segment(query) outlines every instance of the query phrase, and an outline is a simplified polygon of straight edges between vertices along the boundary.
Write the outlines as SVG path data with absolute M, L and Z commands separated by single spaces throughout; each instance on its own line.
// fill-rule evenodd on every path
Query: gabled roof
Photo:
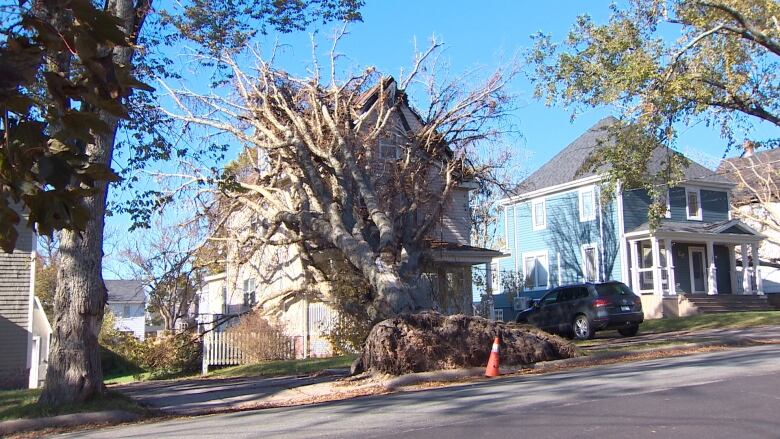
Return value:
M 780 149 L 773 149 L 756 153 L 751 156 L 724 159 L 719 165 L 716 172 L 728 178 L 738 186 L 732 191 L 732 200 L 738 204 L 750 203 L 754 201 L 757 193 L 762 196 L 770 195 L 775 199 L 780 199 L 780 190 L 777 186 L 780 182 L 777 173 L 780 168 Z
M 105 284 L 108 290 L 108 303 L 125 302 L 145 302 L 144 282 L 140 280 L 105 280 Z
M 599 147 L 608 146 L 615 141 L 610 138 L 608 128 L 619 121 L 615 118 L 610 116 L 599 121 L 571 143 L 520 184 L 520 195 L 554 186 L 560 185 L 587 177 L 597 176 L 598 172 L 583 168 L 590 157 Z M 691 161 L 690 165 L 685 169 L 684 176 L 686 181 L 694 181 L 704 183 L 730 184 L 730 180 L 723 177 L 695 162 Z M 653 174 L 659 170 L 665 160 L 667 151 L 662 149 L 655 149 L 648 166 L 648 171 Z M 607 169 L 606 165 L 598 170 L 603 172 Z
M 759 232 L 742 222 L 736 219 L 710 223 L 694 221 L 678 221 L 662 220 L 659 226 L 656 228 L 655 233 L 662 232 L 709 234 L 742 234 L 747 235 L 762 236 Z M 629 232 L 639 232 L 649 230 L 649 223 L 644 223 Z

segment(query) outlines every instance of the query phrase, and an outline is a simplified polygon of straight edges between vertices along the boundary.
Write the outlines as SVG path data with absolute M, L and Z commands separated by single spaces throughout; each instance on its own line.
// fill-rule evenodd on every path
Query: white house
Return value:
M 144 340 L 145 334 L 145 310 L 146 298 L 144 284 L 141 280 L 106 280 L 105 283 L 108 290 L 108 307 L 116 319 L 115 324 L 118 330 L 131 333 L 140 340 Z

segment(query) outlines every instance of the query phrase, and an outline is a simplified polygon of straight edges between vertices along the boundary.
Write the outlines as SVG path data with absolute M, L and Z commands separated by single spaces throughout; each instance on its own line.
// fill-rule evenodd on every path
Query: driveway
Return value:
M 316 397 L 315 393 L 311 395 L 303 393 L 310 389 L 317 389 L 316 384 L 332 382 L 347 375 L 348 370 L 334 370 L 332 374 L 317 376 L 283 377 L 270 378 L 264 377 L 209 379 L 194 379 L 163 381 L 150 381 L 112 387 L 112 390 L 117 390 L 147 406 L 158 409 L 168 414 L 187 415 L 201 414 L 231 409 L 259 400 L 271 401 L 278 397 L 288 397 L 290 393 L 301 393 L 301 397 Z
M 459 439 L 479 437 L 578 438 L 626 438 L 777 438 L 780 427 L 777 411 L 780 401 L 777 391 L 780 386 L 780 345 L 769 345 L 687 356 L 591 368 L 537 376 L 518 376 L 426 391 L 401 393 L 302 407 L 241 412 L 116 427 L 70 434 L 68 438 L 129 438 L 134 437 L 179 438 L 183 437 L 216 438 L 285 437 L 308 438 L 329 437 Z

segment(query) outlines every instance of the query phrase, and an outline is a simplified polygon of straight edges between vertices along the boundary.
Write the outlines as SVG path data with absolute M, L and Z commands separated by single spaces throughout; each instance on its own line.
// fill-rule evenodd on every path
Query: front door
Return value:
M 691 287 L 691 294 L 707 293 L 707 283 L 706 266 L 705 249 L 702 247 L 689 247 L 689 258 Z

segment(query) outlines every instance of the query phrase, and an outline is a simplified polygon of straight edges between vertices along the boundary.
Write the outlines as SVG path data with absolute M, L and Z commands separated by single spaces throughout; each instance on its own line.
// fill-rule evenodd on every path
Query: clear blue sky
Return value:
M 383 73 L 397 75 L 400 68 L 410 66 L 415 42 L 422 48 L 433 34 L 445 43 L 445 53 L 454 74 L 479 66 L 489 71 L 516 53 L 530 47 L 529 36 L 538 31 L 552 34 L 555 40 L 563 39 L 578 15 L 588 13 L 599 23 L 608 19 L 608 1 L 520 1 L 502 0 L 485 2 L 447 1 L 390 1 L 368 0 L 363 12 L 364 21 L 350 26 L 350 35 L 343 40 L 339 51 L 349 57 L 350 64 L 363 66 L 374 65 Z M 513 92 L 520 96 L 522 104 L 515 116 L 522 135 L 515 146 L 528 158 L 525 171 L 532 172 L 598 120 L 610 114 L 610 108 L 587 111 L 571 123 L 570 112 L 562 108 L 550 108 L 533 100 L 531 84 L 522 76 L 511 85 Z M 701 126 L 683 128 L 677 149 L 706 166 L 714 167 L 725 152 L 725 141 L 719 138 L 717 130 Z M 279 66 L 289 71 L 301 72 L 311 61 L 310 39 L 307 34 L 280 36 L 271 34 L 263 44 L 268 48 L 276 38 L 286 45 Z M 197 89 L 207 82 L 198 77 L 204 72 L 189 72 L 183 67 L 184 85 Z M 113 217 L 108 219 L 109 226 L 121 230 L 127 229 L 127 218 Z M 771 131 L 780 136 L 777 129 L 765 126 L 757 129 L 765 135 Z M 121 263 L 107 261 L 114 271 L 121 271 Z M 320 36 L 329 35 L 333 30 L 327 28 L 320 30 Z M 324 40 L 320 49 L 328 45 Z M 116 275 L 107 273 L 108 278 Z

